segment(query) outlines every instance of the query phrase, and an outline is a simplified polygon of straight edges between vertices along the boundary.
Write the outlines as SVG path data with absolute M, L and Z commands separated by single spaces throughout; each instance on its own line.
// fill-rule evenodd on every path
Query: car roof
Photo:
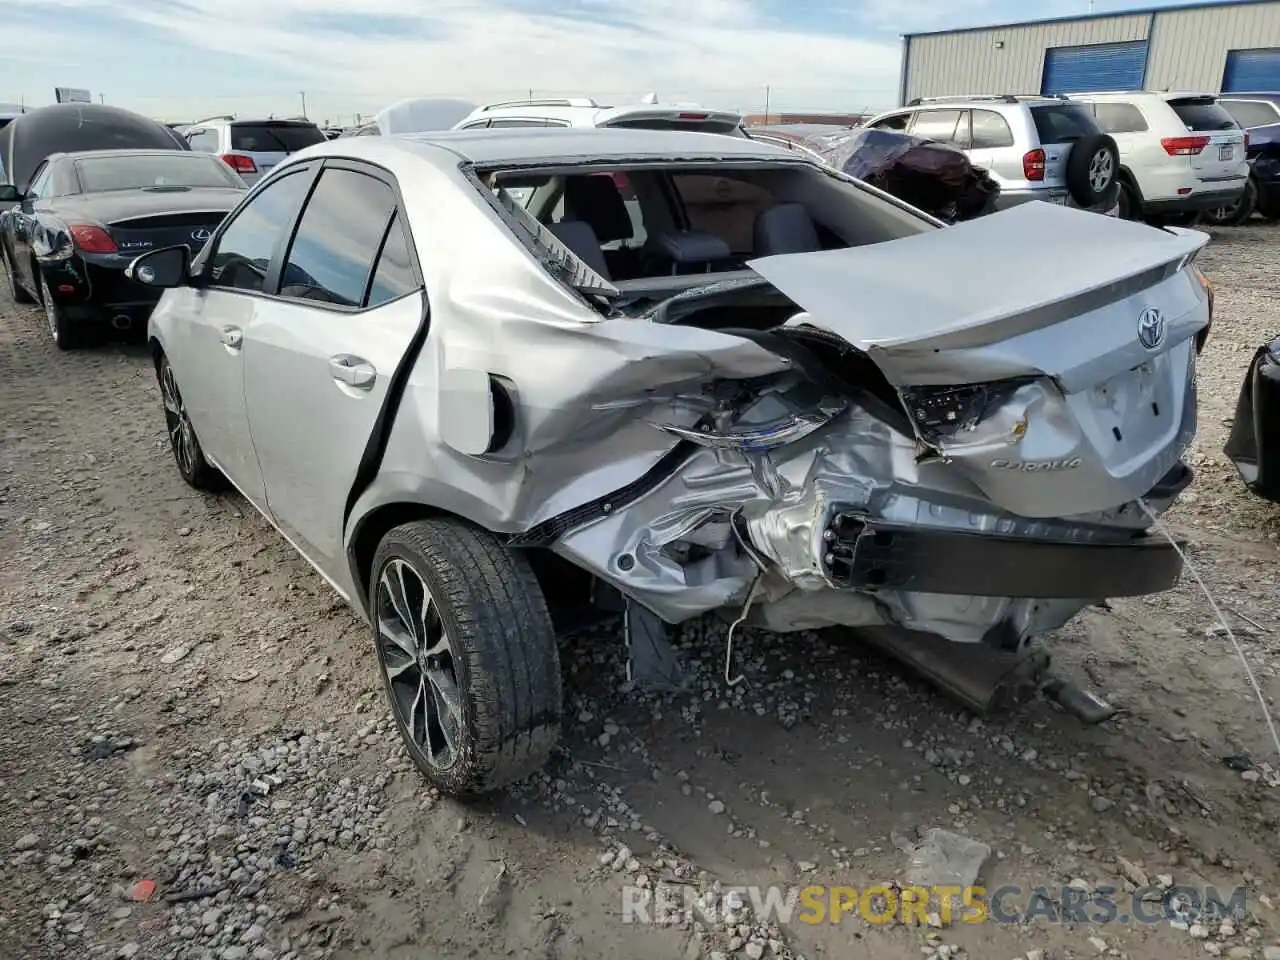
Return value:
M 445 149 L 474 164 L 484 166 L 508 163 L 569 162 L 681 159 L 692 160 L 796 160 L 790 151 L 744 138 L 712 133 L 640 129 L 596 128 L 515 128 L 447 131 L 404 135 L 383 140 Z M 310 149 L 320 152 L 341 153 L 353 140 L 330 141 L 337 146 L 327 152 L 322 144 Z
M 1114 91 L 1084 92 L 1067 95 L 1072 99 L 1086 99 L 1127 100 L 1139 97 L 1157 98 L 1166 101 L 1191 98 L 1205 98 L 1216 99 L 1222 95 L 1209 91 L 1201 91 L 1189 90 L 1177 91 L 1167 90 L 1163 91 L 1136 90 L 1132 91 Z
M 1238 92 L 1224 93 L 1219 95 L 1219 100 L 1258 100 L 1275 101 L 1280 102 L 1280 92 L 1276 91 L 1261 91 L 1257 92 Z

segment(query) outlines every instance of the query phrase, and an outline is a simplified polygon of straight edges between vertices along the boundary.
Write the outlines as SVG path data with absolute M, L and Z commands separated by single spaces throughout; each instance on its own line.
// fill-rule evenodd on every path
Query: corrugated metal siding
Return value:
M 1280 47 L 1271 49 L 1237 50 L 1228 52 L 1221 92 L 1250 92 L 1280 90 Z
M 1046 48 L 1141 40 L 1146 39 L 1150 17 L 1145 14 L 1091 20 L 1000 28 L 992 30 L 913 37 L 910 45 L 906 97 L 976 93 L 1033 93 L 1040 90 Z M 996 41 L 1003 42 L 1003 48 L 995 48 Z M 1270 45 L 1255 43 L 1249 46 Z
M 1041 92 L 1048 95 L 1066 94 L 1102 90 L 1136 89 L 1142 87 L 1147 51 L 1147 41 L 1130 41 L 1122 43 L 1050 48 L 1046 52 Z
M 1280 46 L 1280 2 L 1183 11 L 1175 9 L 1159 12 L 1156 16 L 1148 62 L 1147 87 L 1155 89 L 1219 91 L 1224 75 L 1228 51 L 1235 49 L 1254 49 Z

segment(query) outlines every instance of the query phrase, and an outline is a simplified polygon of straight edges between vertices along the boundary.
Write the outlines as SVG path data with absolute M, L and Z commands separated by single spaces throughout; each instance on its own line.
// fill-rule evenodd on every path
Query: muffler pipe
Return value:
M 132 328 L 133 323 L 132 318 L 127 315 L 121 314 L 112 317 L 110 321 L 112 326 L 117 330 L 128 330 Z

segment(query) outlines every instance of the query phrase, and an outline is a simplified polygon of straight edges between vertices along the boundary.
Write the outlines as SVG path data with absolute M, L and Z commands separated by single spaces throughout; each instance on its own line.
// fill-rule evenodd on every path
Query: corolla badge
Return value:
M 1142 346 L 1149 350 L 1157 350 L 1163 343 L 1166 336 L 1166 322 L 1162 312 L 1158 308 L 1148 307 L 1140 313 L 1137 325 L 1137 337 Z
M 202 243 L 208 241 L 211 236 L 211 231 L 202 228 L 194 231 L 191 234 L 191 239 L 197 242 Z

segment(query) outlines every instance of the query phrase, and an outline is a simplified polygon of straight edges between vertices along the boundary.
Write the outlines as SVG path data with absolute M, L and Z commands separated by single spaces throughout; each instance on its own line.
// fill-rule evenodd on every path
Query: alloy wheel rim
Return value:
M 405 561 L 395 557 L 387 562 L 378 578 L 374 603 L 379 659 L 391 693 L 392 706 L 409 737 L 432 768 L 443 772 L 453 766 L 458 759 L 462 722 L 462 706 L 454 650 L 438 608 L 423 578 Z
M 184 407 L 171 367 L 165 365 L 161 378 L 161 392 L 169 438 L 181 471 L 186 475 L 190 475 L 194 470 L 195 456 L 195 444 L 194 431 Z
M 1090 183 L 1094 190 L 1100 192 L 1110 185 L 1114 173 L 1112 160 L 1110 152 L 1105 150 L 1101 150 L 1096 153 L 1091 162 L 1089 172 Z

